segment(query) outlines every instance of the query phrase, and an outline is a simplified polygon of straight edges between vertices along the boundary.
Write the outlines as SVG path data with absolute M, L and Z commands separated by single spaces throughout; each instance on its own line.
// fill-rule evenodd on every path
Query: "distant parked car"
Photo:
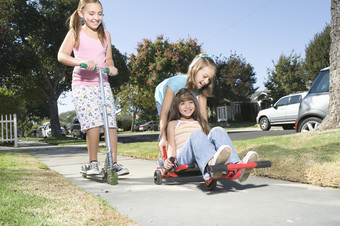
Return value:
M 72 122 L 70 130 L 71 130 L 71 134 L 73 138 L 80 138 L 84 140 L 86 139 L 86 134 L 82 133 L 81 130 L 80 123 L 77 117 L 74 117 L 73 121 Z
M 143 120 L 142 122 L 138 122 L 134 123 L 133 127 L 133 131 L 139 131 L 140 124 L 141 125 L 145 124 L 145 123 Z
M 59 128 L 61 129 L 61 134 L 62 136 L 66 136 L 66 131 L 64 127 Z
M 79 138 L 83 140 L 86 140 L 86 133 L 81 132 L 81 126 L 79 121 L 77 117 L 78 116 L 75 116 L 72 122 L 70 130 L 71 130 L 71 134 L 73 138 Z M 104 128 L 101 128 L 99 138 L 101 140 L 105 139 L 104 138 Z
M 293 129 L 298 115 L 299 107 L 301 101 L 305 96 L 308 92 L 302 92 L 300 93 L 292 94 L 285 96 L 281 98 L 270 108 L 259 111 L 256 120 L 260 127 L 263 131 L 270 130 L 272 125 L 281 126 L 285 130 L 289 129 Z
M 39 126 L 37 129 L 37 133 L 36 131 L 37 137 L 42 138 L 44 137 L 43 132 L 44 127 L 43 126 Z
M 43 125 L 43 136 L 44 138 L 49 137 L 52 135 L 51 130 L 51 126 L 50 122 L 45 122 Z
M 140 125 L 139 130 L 142 131 L 157 131 L 159 126 L 159 123 L 155 121 L 150 121 L 152 122 L 148 122 L 144 124 Z
M 311 87 L 308 93 L 302 101 L 300 105 L 295 127 L 296 132 L 306 132 L 315 130 L 326 116 L 326 114 L 329 102 L 329 75 L 330 71 L 328 66 L 327 68 L 322 69 L 316 78 Z

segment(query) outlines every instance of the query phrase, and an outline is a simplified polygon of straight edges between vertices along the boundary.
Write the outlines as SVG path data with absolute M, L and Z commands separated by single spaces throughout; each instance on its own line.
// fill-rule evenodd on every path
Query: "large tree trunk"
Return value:
M 59 122 L 58 105 L 57 100 L 55 97 L 51 97 L 50 99 L 49 97 L 49 108 L 50 118 L 51 128 L 52 136 L 55 137 L 61 136 L 60 121 Z
M 331 0 L 331 31 L 330 33 L 331 37 L 330 60 L 330 81 L 329 100 L 329 104 L 326 117 L 320 125 L 318 130 L 325 130 L 337 128 L 340 128 L 340 0 Z

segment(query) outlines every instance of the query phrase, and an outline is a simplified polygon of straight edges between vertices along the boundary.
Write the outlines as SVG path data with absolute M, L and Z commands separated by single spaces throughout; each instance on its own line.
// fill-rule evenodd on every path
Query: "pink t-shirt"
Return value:
M 105 67 L 106 51 L 109 43 L 105 42 L 105 46 L 103 47 L 99 39 L 95 39 L 91 38 L 82 30 L 80 30 L 79 35 L 79 46 L 73 49 L 74 54 L 75 58 L 86 60 L 92 60 L 96 63 L 98 67 Z M 93 86 L 91 85 L 99 86 L 99 73 L 96 71 L 87 71 L 79 66 L 75 66 L 73 71 L 72 84 L 72 88 L 81 85 L 86 85 Z M 104 85 L 109 85 L 108 78 L 107 74 L 103 73 L 103 77 Z

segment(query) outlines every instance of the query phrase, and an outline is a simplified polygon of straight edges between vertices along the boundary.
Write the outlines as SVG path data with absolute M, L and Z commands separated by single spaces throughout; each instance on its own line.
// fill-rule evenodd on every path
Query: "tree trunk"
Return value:
M 330 79 L 329 100 L 329 104 L 327 112 L 327 115 L 323 121 L 318 128 L 318 130 L 326 130 L 331 129 L 340 128 L 340 0 L 331 0 L 331 31 L 330 33 L 331 37 L 330 60 Z
M 52 136 L 54 137 L 61 136 L 60 122 L 59 119 L 58 109 L 57 98 L 54 98 L 54 96 L 52 97 L 50 97 L 48 102 L 49 104 L 49 108 L 50 118 L 51 128 Z
M 132 115 L 131 129 L 130 130 L 131 132 L 135 131 L 134 126 L 136 119 L 136 111 L 134 111 Z

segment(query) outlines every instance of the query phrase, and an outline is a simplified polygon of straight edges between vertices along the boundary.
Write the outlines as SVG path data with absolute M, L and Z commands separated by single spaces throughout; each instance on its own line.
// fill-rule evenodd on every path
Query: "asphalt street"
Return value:
M 228 130 L 228 133 L 232 141 L 242 140 L 253 139 L 265 136 L 280 136 L 284 135 L 295 134 L 295 130 L 272 129 L 268 131 L 263 131 L 258 128 L 246 128 L 248 129 L 236 130 Z M 141 133 L 137 132 L 136 133 L 128 134 L 119 134 L 118 132 L 118 142 L 124 143 L 139 142 L 154 142 L 158 140 L 159 134 L 160 133 L 149 132 L 145 132 Z
M 155 185 L 153 181 L 153 175 L 156 168 L 156 163 L 151 161 L 119 156 L 119 163 L 130 169 L 130 175 L 120 177 L 117 185 L 111 185 L 93 180 L 82 178 L 79 172 L 81 164 L 86 163 L 88 159 L 87 151 L 83 148 L 72 146 L 61 147 L 32 143 L 20 143 L 18 149 L 13 148 L 6 151 L 16 150 L 25 150 L 47 165 L 51 169 L 59 173 L 81 188 L 105 200 L 123 214 L 140 225 L 269 225 L 340 225 L 340 189 L 334 189 L 251 176 L 247 181 L 242 183 L 230 180 L 219 180 L 215 191 L 206 191 L 202 177 L 181 178 L 164 181 L 162 185 Z M 104 162 L 105 154 L 99 154 L 100 160 Z M 1 151 L 5 151 L 2 147 Z

